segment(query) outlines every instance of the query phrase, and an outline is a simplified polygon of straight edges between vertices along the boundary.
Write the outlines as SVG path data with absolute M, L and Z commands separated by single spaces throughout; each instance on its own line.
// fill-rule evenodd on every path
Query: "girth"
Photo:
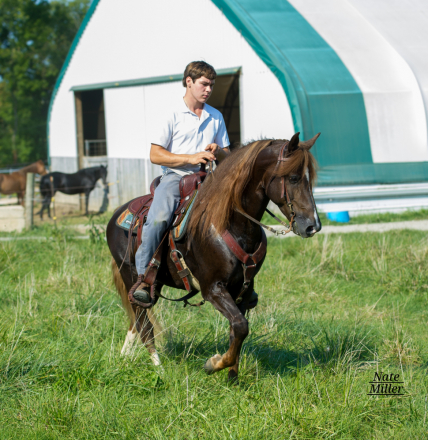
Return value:
M 240 292 L 235 301 L 236 305 L 242 303 L 242 296 L 247 290 L 256 273 L 257 264 L 264 259 L 267 249 L 267 239 L 264 231 L 261 227 L 262 237 L 262 241 L 258 246 L 256 251 L 251 254 L 246 253 L 227 229 L 222 233 L 222 237 L 229 249 L 242 264 L 244 276 L 244 282 Z

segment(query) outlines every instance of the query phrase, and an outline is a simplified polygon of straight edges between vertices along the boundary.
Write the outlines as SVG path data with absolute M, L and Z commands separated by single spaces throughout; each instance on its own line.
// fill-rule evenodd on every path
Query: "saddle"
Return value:
M 174 229 L 174 240 L 180 240 L 185 235 L 185 224 L 182 225 L 184 219 L 186 224 L 189 217 L 190 211 L 200 186 L 208 174 L 202 170 L 194 174 L 183 176 L 179 182 L 180 198 L 180 202 L 174 214 L 175 216 L 171 229 Z M 138 247 L 141 243 L 142 230 L 146 221 L 153 199 L 155 191 L 161 180 L 161 175 L 153 180 L 150 186 L 150 194 L 138 197 L 130 201 L 126 210 L 117 219 L 117 225 L 123 229 L 131 231 L 137 236 L 137 241 Z

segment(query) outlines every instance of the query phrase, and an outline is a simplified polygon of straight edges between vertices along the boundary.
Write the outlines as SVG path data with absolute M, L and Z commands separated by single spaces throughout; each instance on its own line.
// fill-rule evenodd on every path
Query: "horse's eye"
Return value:
M 298 183 L 299 179 L 299 176 L 295 175 L 291 175 L 289 179 L 291 184 L 295 184 Z

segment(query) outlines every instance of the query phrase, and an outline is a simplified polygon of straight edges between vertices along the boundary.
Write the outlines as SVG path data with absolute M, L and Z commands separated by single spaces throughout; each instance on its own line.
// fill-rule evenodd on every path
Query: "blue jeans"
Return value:
M 174 217 L 174 213 L 178 207 L 180 201 L 179 182 L 182 176 L 168 169 L 163 175 L 160 183 L 156 189 L 153 201 L 142 232 L 142 243 L 136 252 L 135 259 L 136 268 L 139 275 L 144 274 L 163 236 L 172 223 Z

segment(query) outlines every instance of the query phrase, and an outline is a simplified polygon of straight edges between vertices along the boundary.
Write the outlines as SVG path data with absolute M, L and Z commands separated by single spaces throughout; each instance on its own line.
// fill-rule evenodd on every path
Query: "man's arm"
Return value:
M 184 166 L 188 164 L 196 165 L 201 163 L 205 164 L 209 161 L 212 161 L 216 159 L 215 155 L 209 151 L 204 151 L 192 155 L 184 154 L 175 154 L 168 151 L 160 145 L 155 144 L 151 144 L 150 157 L 151 162 L 157 165 L 161 165 L 166 167 L 175 168 Z

